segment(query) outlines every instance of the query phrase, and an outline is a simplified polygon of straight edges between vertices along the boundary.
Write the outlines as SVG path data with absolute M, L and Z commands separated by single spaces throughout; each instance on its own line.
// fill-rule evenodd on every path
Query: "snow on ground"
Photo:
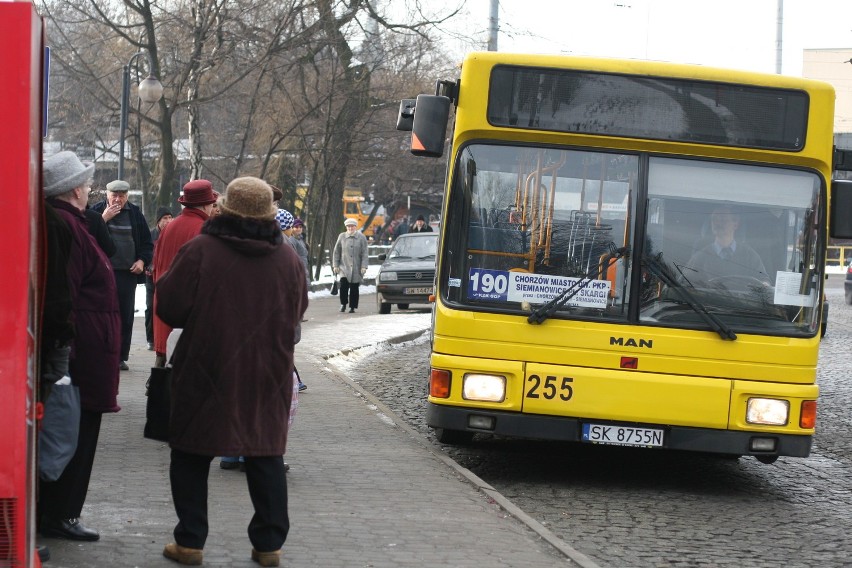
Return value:
M 146 308 L 146 290 L 145 285 L 139 285 L 136 290 L 135 307 L 135 317 L 144 317 L 144 313 Z M 332 285 L 334 278 L 330 266 L 327 265 L 322 268 L 319 278 L 311 282 L 315 285 Z M 308 293 L 309 299 L 327 297 L 331 296 L 329 287 L 310 292 Z M 364 277 L 368 280 L 375 280 L 381 265 L 370 265 Z M 359 294 L 364 295 L 375 294 L 376 290 L 375 285 L 361 285 Z

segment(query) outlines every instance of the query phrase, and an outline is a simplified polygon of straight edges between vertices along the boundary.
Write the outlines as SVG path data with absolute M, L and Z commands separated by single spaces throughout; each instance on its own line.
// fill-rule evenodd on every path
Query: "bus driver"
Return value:
M 755 279 L 765 283 L 770 282 L 765 267 L 759 255 L 753 248 L 742 242 L 737 242 L 735 235 L 740 223 L 740 218 L 729 206 L 721 206 L 714 209 L 710 216 L 711 228 L 715 241 L 695 252 L 686 265 L 693 271 L 697 272 L 698 279 L 707 282 L 726 277 L 742 277 Z

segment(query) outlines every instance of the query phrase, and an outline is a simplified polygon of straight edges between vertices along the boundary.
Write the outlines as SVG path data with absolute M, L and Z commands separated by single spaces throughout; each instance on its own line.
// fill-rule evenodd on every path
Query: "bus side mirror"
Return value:
M 449 97 L 433 95 L 418 95 L 416 100 L 411 139 L 411 151 L 415 156 L 442 157 L 451 101 Z
M 413 126 L 415 105 L 416 99 L 402 99 L 401 101 L 397 120 L 396 129 L 402 131 L 411 131 Z
M 835 180 L 832 182 L 830 222 L 830 237 L 840 239 L 852 239 L 852 180 Z

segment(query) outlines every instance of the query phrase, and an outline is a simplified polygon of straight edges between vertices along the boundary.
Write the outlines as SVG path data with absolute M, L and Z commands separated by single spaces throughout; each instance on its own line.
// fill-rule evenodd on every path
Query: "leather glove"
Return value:
M 43 349 L 41 365 L 42 377 L 42 382 L 53 384 L 64 376 L 69 374 L 69 362 L 71 346 L 62 346 L 60 347 L 48 347 Z

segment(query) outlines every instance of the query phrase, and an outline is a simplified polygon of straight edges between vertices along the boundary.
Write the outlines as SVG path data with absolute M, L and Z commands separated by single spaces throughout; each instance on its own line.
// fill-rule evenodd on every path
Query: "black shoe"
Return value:
M 345 303 L 344 305 L 341 305 L 340 312 L 345 312 L 346 308 L 346 307 Z
M 228 461 L 220 460 L 220 468 L 226 470 L 240 469 L 240 462 L 236 461 Z
M 49 548 L 45 545 L 36 545 L 36 549 L 40 562 L 44 563 L 50 560 L 50 553 Z
M 51 520 L 43 519 L 41 525 L 41 535 L 48 537 L 82 541 L 97 541 L 100 537 L 99 533 L 95 530 L 87 528 L 80 522 L 79 518 L 71 518 L 73 519 Z
M 355 308 L 350 308 L 349 311 L 349 313 L 355 313 Z
M 307 390 L 307 385 L 301 382 L 299 382 L 298 385 L 298 392 L 303 392 L 303 391 Z
M 119 368 L 120 370 L 124 371 L 129 370 L 129 367 L 126 361 L 120 361 Z

